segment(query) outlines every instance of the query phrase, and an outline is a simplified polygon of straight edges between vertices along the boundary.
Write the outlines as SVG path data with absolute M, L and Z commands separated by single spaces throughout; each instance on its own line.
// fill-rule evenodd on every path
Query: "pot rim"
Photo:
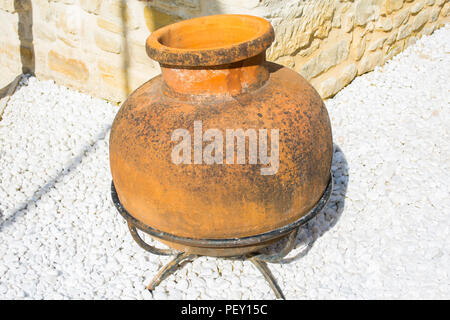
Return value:
M 146 39 L 146 50 L 149 57 L 157 61 L 161 64 L 167 65 L 193 67 L 204 66 L 210 66 L 228 64 L 250 58 L 264 52 L 271 44 L 274 40 L 274 31 L 272 26 L 268 20 L 256 16 L 236 14 L 220 14 L 190 19 L 171 24 L 156 30 Z M 218 46 L 203 48 L 186 48 L 171 46 L 162 43 L 164 37 L 177 33 L 177 31 L 185 27 L 188 27 L 194 30 L 197 24 L 199 31 L 205 28 L 205 24 L 212 26 L 218 26 L 218 29 L 223 26 L 224 30 L 228 27 L 236 28 L 237 21 L 255 30 L 254 34 L 246 39 Z

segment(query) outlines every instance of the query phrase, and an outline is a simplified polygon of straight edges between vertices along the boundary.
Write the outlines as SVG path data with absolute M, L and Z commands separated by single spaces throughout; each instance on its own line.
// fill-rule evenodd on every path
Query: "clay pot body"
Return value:
M 267 245 L 284 235 L 280 233 L 243 247 L 239 243 L 224 245 L 192 245 L 196 239 L 234 239 L 251 238 L 281 228 L 301 218 L 319 201 L 329 181 L 332 156 L 332 137 L 328 114 L 320 96 L 306 80 L 290 69 L 265 61 L 265 51 L 273 41 L 274 33 L 270 23 L 260 18 L 241 15 L 217 15 L 187 20 L 156 30 L 147 40 L 147 54 L 161 64 L 162 75 L 155 77 L 133 92 L 121 107 L 113 123 L 110 138 L 110 163 L 113 180 L 121 203 L 133 217 L 156 230 L 174 237 L 154 236 L 170 246 L 181 250 L 210 255 L 232 255 L 248 252 Z M 279 163 L 277 173 L 263 176 L 260 169 L 269 165 L 249 163 L 249 139 L 246 143 L 246 160 L 244 164 L 229 164 L 225 161 L 226 129 L 256 129 L 267 129 L 269 142 L 271 129 L 279 129 Z M 192 145 L 191 164 L 175 164 L 172 159 L 173 149 L 181 140 L 171 141 L 175 129 L 187 129 L 194 145 L 194 123 L 201 121 L 201 134 L 212 128 L 223 133 L 223 164 L 195 163 L 196 155 Z M 202 152 L 210 142 L 203 141 Z M 182 242 L 185 237 L 191 242 Z

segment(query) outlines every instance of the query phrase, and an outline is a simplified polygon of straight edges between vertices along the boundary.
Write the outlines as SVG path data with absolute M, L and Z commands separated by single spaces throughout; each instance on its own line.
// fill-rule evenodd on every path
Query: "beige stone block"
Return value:
M 134 1 L 114 0 L 109 0 L 107 1 L 103 1 L 100 10 L 100 15 L 105 18 L 110 19 L 122 21 L 127 25 L 127 29 L 136 29 L 139 25 L 139 18 L 135 15 L 135 11 L 133 8 L 132 4 L 135 0 Z
M 382 48 L 383 46 L 383 45 L 387 39 L 387 37 L 382 37 L 375 40 L 372 40 L 369 45 L 367 49 L 369 51 L 375 51 Z
M 2 9 L 8 12 L 13 13 L 16 11 L 15 6 L 14 4 L 15 0 L 2 0 L 4 1 L 0 1 L 0 9 Z
M 309 30 L 305 30 L 305 32 L 301 32 L 294 37 L 296 39 L 292 42 L 294 43 L 296 48 L 303 48 L 307 46 L 311 43 L 312 36 L 312 32 Z
M 351 56 L 353 59 L 354 60 L 359 61 L 363 55 L 365 51 L 366 47 L 366 40 L 363 36 L 363 38 L 355 37 L 353 41 L 352 48 Z
M 37 39 L 43 39 L 41 40 L 52 42 L 56 40 L 56 29 L 49 24 L 47 23 L 42 23 L 38 24 L 35 24 L 34 29 L 34 33 Z
M 33 17 L 34 23 L 41 22 L 39 23 L 50 22 L 52 21 L 54 17 L 52 17 L 49 11 L 50 11 L 50 4 L 48 1 L 42 0 L 37 0 L 33 1 Z
M 410 14 L 408 9 L 405 9 L 397 14 L 394 18 L 393 21 L 393 26 L 394 28 L 398 28 L 401 25 L 407 21 L 408 21 Z
M 433 6 L 435 2 L 435 0 L 426 0 L 426 4 L 429 6 Z
M 415 15 L 416 14 L 421 11 L 424 7 L 424 1 L 422 1 L 424 0 L 420 1 L 413 5 L 410 10 L 411 14 Z
M 393 23 L 391 18 L 382 18 L 378 20 L 375 25 L 375 30 L 387 32 L 391 31 L 393 27 Z
M 98 17 L 97 20 L 97 26 L 103 29 L 114 33 L 121 34 L 123 30 L 122 24 L 117 21 L 114 21 L 110 19 L 106 19 L 102 17 Z
M 304 49 L 299 51 L 298 54 L 299 55 L 304 57 L 307 56 L 311 55 L 312 53 L 320 47 L 321 40 L 317 39 L 314 39 L 309 47 L 308 47 Z
M 147 74 L 148 73 L 143 74 L 142 72 L 137 72 L 133 70 L 130 70 L 129 75 L 129 81 L 130 91 L 133 91 L 155 76 L 157 73 L 155 72 Z
M 436 5 L 440 7 L 441 7 L 450 0 L 436 0 Z
M 445 17 L 449 16 L 450 12 L 450 3 L 446 3 L 442 9 L 441 13 L 443 17 Z
M 371 20 L 374 22 L 378 20 L 380 18 L 381 14 L 381 9 L 378 5 L 374 5 L 374 12 L 371 17 Z M 382 16 L 385 17 L 385 15 Z M 376 4 L 376 1 L 375 2 Z
M 122 39 L 119 35 L 115 34 L 105 31 L 97 30 L 95 34 L 95 42 L 97 46 L 98 47 L 103 50 L 109 52 L 118 54 L 121 52 L 122 48 Z
M 329 3 L 324 3 L 322 6 L 321 11 L 321 15 L 324 21 L 331 21 L 333 17 L 335 10 L 336 6 L 332 5 Z
M 357 71 L 358 71 L 356 67 L 356 63 L 352 63 L 352 64 L 345 67 L 342 71 L 342 75 L 344 80 L 349 80 L 345 82 L 348 83 L 353 80 L 356 76 Z
M 57 12 L 56 27 L 61 29 L 64 33 L 76 35 L 80 34 L 82 23 L 82 18 L 78 8 L 74 6 L 72 7 L 60 8 Z
M 441 10 L 441 7 L 437 6 L 436 6 L 432 8 L 431 13 L 430 22 L 434 22 L 437 21 Z
M 48 63 L 50 69 L 59 73 L 65 76 L 77 81 L 84 82 L 89 79 L 89 72 L 85 65 L 82 61 L 72 58 L 65 57 L 51 49 L 48 54 Z
M 403 50 L 404 46 L 404 40 L 403 40 L 393 44 L 393 45 L 389 47 L 386 53 L 385 58 L 387 60 L 391 59 L 391 58 L 399 53 Z
M 427 10 L 424 10 L 417 15 L 412 22 L 412 30 L 415 31 L 416 31 L 423 27 L 427 22 L 430 17 L 430 9 L 425 9 Z
M 342 72 L 342 76 L 340 78 L 344 84 L 345 85 L 346 85 L 352 81 L 355 77 L 357 73 L 357 68 L 355 63 L 352 63 L 352 64 L 344 68 Z
M 335 77 L 331 76 L 326 79 L 320 82 L 321 83 L 317 86 L 316 86 L 320 95 L 323 99 L 325 99 L 333 95 L 337 90 L 337 80 Z
M 40 20 L 40 22 L 53 23 L 57 23 L 58 13 L 58 11 L 55 4 L 46 2 L 39 8 L 32 11 L 34 12 L 38 11 L 37 12 L 39 15 L 39 17 L 33 17 L 36 21 Z
M 135 30 L 129 30 L 131 31 L 127 33 L 127 39 L 129 43 L 130 44 L 134 44 L 142 46 L 146 45 L 145 44 L 146 40 L 151 33 L 148 31 L 146 27 L 144 28 L 143 28 Z
M 355 21 L 356 25 L 360 26 L 364 26 L 370 21 L 372 16 L 375 12 L 375 7 L 372 3 L 372 1 L 360 1 L 356 4 L 355 11 Z
M 68 46 L 75 48 L 79 47 L 80 45 L 79 39 L 76 37 L 72 36 L 69 34 L 64 34 L 66 33 L 59 32 L 58 35 L 58 39 Z
M 337 79 L 333 85 L 328 90 L 324 92 L 324 94 L 323 98 L 327 98 L 335 94 L 351 82 L 355 77 L 357 73 L 357 68 L 355 63 L 352 64 L 347 66 L 341 71 L 336 73 L 340 76 L 338 76 Z M 333 88 L 332 93 L 328 95 L 325 95 L 325 93 L 329 93 L 331 88 Z
M 144 44 L 130 43 L 129 44 L 130 60 L 143 64 L 150 64 L 152 60 L 148 57 Z
M 90 13 L 97 14 L 99 14 L 102 1 L 103 0 L 80 0 L 80 6 L 86 11 Z
M 315 76 L 320 73 L 320 68 L 318 65 L 318 58 L 316 57 L 317 58 L 313 58 L 308 61 L 300 68 L 299 72 L 305 79 L 309 80 Z
M 352 12 L 345 15 L 342 20 L 342 29 L 346 32 L 351 32 L 353 28 L 354 24 L 354 15 Z
M 317 38 L 321 39 L 325 39 L 328 35 L 331 29 L 331 23 L 329 22 L 325 22 L 319 26 L 314 35 Z
M 366 32 L 369 31 L 369 32 L 373 32 L 375 29 L 375 22 L 372 21 L 367 24 L 365 30 L 366 28 Z
M 106 1 L 102 0 L 103 4 L 101 8 L 101 14 L 107 16 L 111 16 L 119 18 L 121 18 L 123 14 L 123 12 L 126 12 L 127 8 L 127 6 L 126 1 L 120 0 L 110 0 Z
M 48 65 L 47 61 L 48 53 L 48 47 L 44 46 L 35 45 L 34 48 L 35 69 L 36 75 L 38 72 L 47 73 L 48 73 Z
M 275 62 L 289 68 L 294 68 L 295 66 L 295 64 L 294 57 L 290 56 L 284 56 L 279 58 L 275 61 Z
M 375 26 L 374 22 L 370 21 L 366 26 L 363 33 L 362 32 L 362 37 L 366 36 L 365 35 L 370 33 L 374 31 L 375 27 Z
M 381 51 L 378 51 L 364 57 L 360 62 L 358 66 L 358 75 L 371 71 L 375 68 L 375 66 L 381 65 L 383 61 L 383 55 Z
M 412 28 L 411 24 L 406 24 L 408 25 L 401 26 L 398 32 L 397 39 L 398 40 L 399 40 L 403 39 L 407 37 L 411 34 L 412 30 Z
M 332 27 L 335 28 L 340 28 L 341 26 L 341 15 L 339 14 L 334 14 L 333 16 L 332 23 Z
M 98 69 L 103 73 L 106 73 L 111 75 L 124 73 L 123 72 L 122 65 L 122 61 L 119 60 L 121 59 L 116 59 L 108 60 L 105 56 L 104 58 L 100 58 L 97 64 Z
M 100 86 L 106 90 L 109 91 L 111 88 L 116 90 L 114 97 L 120 100 L 130 93 L 129 82 L 129 75 L 126 71 L 123 66 L 123 61 L 119 58 L 109 58 L 107 56 L 99 58 L 97 64 L 97 68 L 99 72 L 99 76 Z
M 296 28 L 287 28 L 283 24 L 276 32 L 276 40 L 273 45 L 271 49 L 268 53 L 268 59 L 274 60 L 282 56 L 289 55 L 311 45 L 311 41 L 313 38 L 311 30 L 300 31 L 298 26 L 293 26 Z
M 403 0 L 386 0 L 385 4 L 386 6 L 386 12 L 389 14 L 402 8 L 403 4 Z
M 0 55 L 3 57 L 7 57 L 9 61 L 10 60 L 15 61 L 19 61 L 20 59 L 20 43 L 15 43 L 5 42 L 7 43 L 2 42 L 1 44 L 0 42 Z
M 350 40 L 345 39 L 341 40 L 330 48 L 321 52 L 317 57 L 310 60 L 300 69 L 300 74 L 308 80 L 316 76 L 334 66 L 343 61 L 347 58 L 349 54 Z
M 145 25 L 144 10 L 146 2 L 138 1 L 140 2 L 134 1 L 130 1 L 128 4 L 126 14 L 125 16 L 126 20 L 126 25 L 128 30 L 135 30 L 141 28 L 145 28 Z
M 107 85 L 119 90 L 119 92 L 123 92 L 123 94 L 125 94 L 126 88 L 126 82 L 127 84 L 126 77 L 122 74 L 114 74 L 116 75 L 101 73 L 100 76 L 101 80 Z
M 424 34 L 427 35 L 431 35 L 434 31 L 436 29 L 436 25 L 434 24 L 426 26 L 425 27 L 423 30 Z
M 386 40 L 385 43 L 386 45 L 390 45 L 394 43 L 396 41 L 397 35 L 398 34 L 397 30 L 396 30 L 392 32 Z

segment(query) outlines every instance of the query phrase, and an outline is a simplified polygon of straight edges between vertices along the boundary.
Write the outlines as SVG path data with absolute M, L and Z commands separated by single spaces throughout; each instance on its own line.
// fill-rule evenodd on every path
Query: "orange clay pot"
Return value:
M 150 35 L 146 43 L 147 55 L 160 63 L 163 74 L 152 79 L 133 92 L 121 107 L 113 123 L 110 138 L 110 163 L 113 180 L 122 205 L 133 217 L 153 230 L 152 235 L 173 248 L 196 253 L 221 256 L 250 252 L 265 246 L 285 235 L 284 227 L 297 221 L 316 205 L 323 195 L 329 181 L 332 156 L 332 135 L 328 113 L 318 93 L 307 81 L 295 72 L 280 65 L 266 61 L 265 52 L 274 40 L 274 31 L 269 22 L 261 18 L 244 15 L 216 15 L 187 20 L 163 27 Z M 172 141 L 172 133 L 179 128 L 187 129 L 194 141 L 194 121 L 201 120 L 203 131 L 213 128 L 223 131 L 224 141 L 226 129 L 279 129 L 279 169 L 274 175 L 261 175 L 261 164 L 249 164 L 247 143 L 245 164 L 208 164 L 204 163 L 176 164 L 171 159 L 172 150 L 180 141 Z M 226 241 L 211 244 L 208 239 Z M 257 239 L 254 241 L 240 242 L 239 239 Z

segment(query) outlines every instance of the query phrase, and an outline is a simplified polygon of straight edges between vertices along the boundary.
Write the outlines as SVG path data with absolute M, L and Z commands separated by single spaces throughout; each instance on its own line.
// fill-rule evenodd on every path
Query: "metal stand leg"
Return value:
M 151 253 L 159 255 L 177 255 L 169 263 L 159 270 L 157 274 L 146 288 L 151 292 L 165 279 L 171 274 L 181 267 L 183 262 L 192 260 L 198 257 L 197 255 L 191 254 L 184 252 L 179 252 L 169 249 L 162 249 L 156 248 L 145 243 L 139 235 L 136 228 L 132 223 L 128 221 L 128 228 L 133 238 L 142 248 Z M 278 253 L 269 255 L 265 254 L 261 254 L 245 256 L 246 259 L 253 263 L 262 274 L 272 289 L 277 299 L 286 299 L 281 289 L 278 285 L 273 275 L 267 265 L 267 262 L 278 262 L 293 249 L 298 232 L 298 228 L 292 231 L 284 247 Z
M 185 253 L 180 253 L 172 260 L 162 268 L 161 268 L 158 273 L 146 288 L 147 289 L 151 292 L 166 278 L 172 273 L 176 270 L 181 267 L 181 263 L 184 261 L 191 260 L 195 259 L 198 256 L 191 254 L 187 253 L 183 252 Z
M 277 299 L 281 299 L 285 300 L 285 296 L 283 294 L 281 289 L 278 285 L 273 275 L 265 262 L 258 259 L 254 257 L 249 258 L 249 259 L 258 269 L 263 275 L 266 280 L 269 284 L 275 294 Z
M 274 254 L 259 254 L 252 256 L 248 256 L 247 259 L 251 261 L 258 269 L 263 275 L 266 280 L 274 292 L 277 298 L 285 300 L 285 296 L 283 294 L 281 289 L 278 285 L 275 279 L 267 265 L 267 262 L 274 263 L 281 261 L 293 248 L 300 228 L 297 228 L 291 232 L 287 241 L 284 247 L 278 252 Z
M 176 270 L 182 267 L 182 263 L 186 261 L 192 260 L 198 257 L 197 255 L 191 254 L 184 252 L 179 252 L 169 249 L 160 249 L 147 244 L 139 235 L 135 226 L 129 221 L 127 221 L 129 230 L 133 238 L 138 244 L 141 247 L 152 254 L 163 255 L 177 255 L 169 263 L 159 270 L 157 274 L 146 288 L 151 292 L 165 279 Z M 267 262 L 278 262 L 282 259 L 293 249 L 298 232 L 298 228 L 291 232 L 285 246 L 278 252 L 270 255 L 261 253 L 254 255 L 250 255 L 243 257 L 253 263 L 262 274 L 272 289 L 277 299 L 286 299 L 281 289 L 278 285 L 273 275 L 267 265 Z
M 129 221 L 127 221 L 128 227 L 131 234 L 133 238 L 137 243 L 140 247 L 153 254 L 160 255 L 174 255 L 178 252 L 171 249 L 160 249 L 152 246 L 143 241 L 141 237 L 139 235 L 135 226 Z

